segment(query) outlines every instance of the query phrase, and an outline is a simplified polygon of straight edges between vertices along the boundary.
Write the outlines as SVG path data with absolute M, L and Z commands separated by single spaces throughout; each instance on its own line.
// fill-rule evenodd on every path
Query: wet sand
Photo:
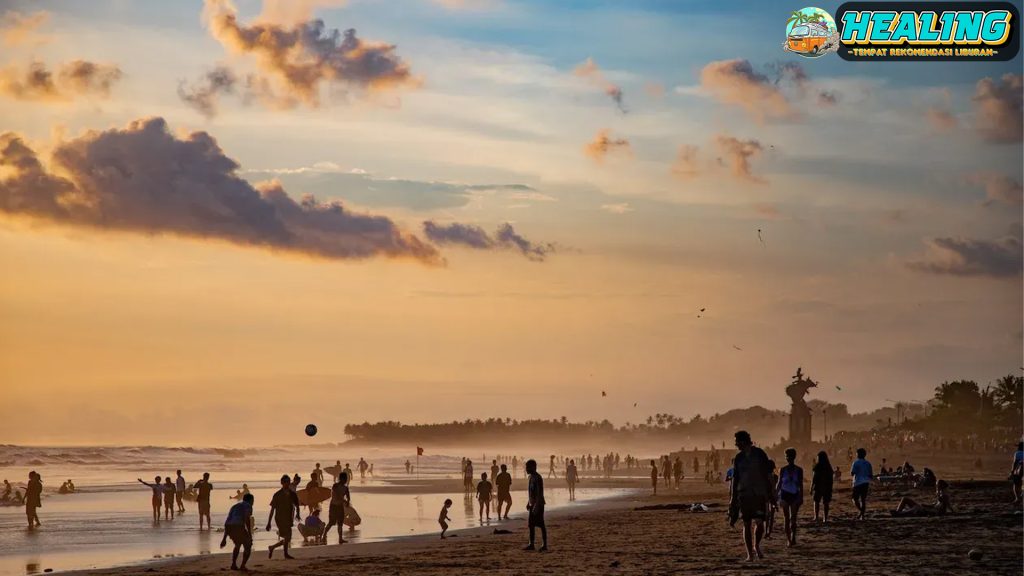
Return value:
M 779 521 L 778 533 L 764 544 L 765 560 L 746 564 L 738 530 L 729 528 L 725 518 L 726 490 L 724 485 L 711 486 L 688 480 L 681 491 L 657 496 L 628 496 L 549 513 L 548 521 L 551 552 L 544 554 L 520 550 L 527 540 L 526 522 L 522 519 L 458 532 L 458 536 L 442 541 L 435 536 L 417 536 L 388 542 L 297 548 L 297 560 L 267 559 L 265 549 L 257 550 L 249 567 L 261 574 L 327 575 L 353 571 L 387 575 L 512 574 L 757 574 L 776 575 L 885 574 L 889 576 L 929 574 L 1020 574 L 1024 562 L 1022 516 L 1012 510 L 1007 482 L 953 482 L 953 493 L 957 514 L 934 518 L 892 518 L 888 512 L 903 494 L 922 502 L 931 502 L 931 490 L 879 488 L 873 492 L 867 521 L 854 521 L 848 486 L 837 490 L 832 523 L 827 527 L 813 525 L 811 506 L 802 508 L 798 547 L 786 548 Z M 216 555 L 174 559 L 122 568 L 90 571 L 89 575 L 163 574 L 172 576 L 225 574 L 230 561 L 226 555 Z M 696 500 L 713 505 L 708 514 L 670 509 L 638 510 L 649 505 L 692 503 Z M 968 551 L 973 548 L 984 553 L 981 561 L 969 560 Z M 509 530 L 512 534 L 493 534 L 494 527 Z M 639 481 L 628 482 L 635 487 L 647 484 Z

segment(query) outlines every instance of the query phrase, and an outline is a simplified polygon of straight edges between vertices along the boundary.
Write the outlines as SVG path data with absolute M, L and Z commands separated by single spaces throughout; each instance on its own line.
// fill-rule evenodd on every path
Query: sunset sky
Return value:
M 325 441 L 343 440 L 343 424 L 368 420 L 443 421 L 494 417 L 640 421 L 659 411 L 689 418 L 744 406 L 788 407 L 783 389 L 798 366 L 823 383 L 810 397 L 847 403 L 853 411 L 928 397 L 941 380 L 969 378 L 984 384 L 1022 367 L 1022 58 L 1005 63 L 845 62 L 833 54 L 811 61 L 782 50 L 786 18 L 799 4 L 775 2 L 515 0 L 89 1 L 0 2 L 0 443 L 255 445 L 300 442 L 306 422 L 318 423 Z

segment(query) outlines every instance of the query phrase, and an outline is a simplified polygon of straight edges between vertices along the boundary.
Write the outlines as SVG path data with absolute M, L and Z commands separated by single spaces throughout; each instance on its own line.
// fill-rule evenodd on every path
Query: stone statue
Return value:
M 810 388 L 817 387 L 817 383 L 803 374 L 802 370 L 799 366 L 791 384 L 786 387 L 786 394 L 791 398 L 792 404 L 789 426 L 790 431 L 789 441 L 794 444 L 809 444 L 811 440 L 811 412 L 804 399 Z

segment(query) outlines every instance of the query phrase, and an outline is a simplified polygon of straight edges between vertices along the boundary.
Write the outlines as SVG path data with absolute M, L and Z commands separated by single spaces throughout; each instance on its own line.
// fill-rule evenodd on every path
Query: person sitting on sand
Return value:
M 944 480 L 939 480 L 936 484 L 936 501 L 930 505 L 920 505 L 912 499 L 908 497 L 902 498 L 898 504 L 897 508 L 891 512 L 892 516 L 899 517 L 924 516 L 930 516 L 943 515 L 949 512 L 953 512 L 948 483 Z
M 152 497 L 151 501 L 153 512 L 153 519 L 154 523 L 159 523 L 160 519 L 160 510 L 163 499 L 163 486 L 161 483 L 162 478 L 156 475 L 154 484 L 147 483 L 140 478 L 139 477 L 138 482 L 152 489 Z
M 221 549 L 225 547 L 228 538 L 230 537 L 234 545 L 232 556 L 231 570 L 248 571 L 246 565 L 251 553 L 253 541 L 252 532 L 252 522 L 254 497 L 250 494 L 246 494 L 239 503 L 234 504 L 229 511 L 224 526 L 224 535 L 220 544 Z M 244 549 L 241 565 L 236 564 L 240 548 Z
M 329 516 L 328 523 L 323 532 L 322 540 L 325 544 L 327 536 L 331 528 L 336 525 L 338 532 L 339 544 L 345 543 L 342 532 L 346 513 L 346 509 L 351 503 L 351 496 L 350 491 L 347 485 L 349 480 L 343 471 L 339 476 L 337 481 L 331 488 L 332 493 L 329 505 Z
M 272 496 L 270 513 L 265 530 L 270 531 L 272 522 L 276 523 L 280 540 L 276 543 L 268 547 L 268 558 L 272 558 L 274 550 L 278 547 L 283 546 L 285 559 L 290 559 L 294 558 L 288 553 L 292 532 L 292 514 L 297 522 L 302 520 L 300 512 L 301 506 L 295 491 L 291 488 L 292 482 L 286 473 L 280 480 L 281 488 Z
M 858 511 L 858 519 L 863 520 L 866 516 L 867 497 L 870 489 L 870 483 L 874 477 L 871 464 L 866 458 L 866 450 L 863 448 L 857 448 L 857 458 L 852 464 L 850 473 L 853 479 L 853 486 L 852 499 Z
M 492 488 L 492 484 L 487 480 L 488 476 L 486 472 L 481 473 L 481 480 L 476 487 L 476 493 L 479 504 L 479 510 L 480 522 L 482 523 L 484 519 L 484 513 L 486 508 L 486 515 L 488 522 L 490 519 L 490 507 Z
M 441 539 L 446 539 L 446 532 L 449 526 L 448 524 L 451 520 L 448 516 L 448 511 L 454 503 L 451 499 L 446 499 L 440 512 L 438 520 L 442 530 L 441 533 Z
M 799 509 L 803 501 L 803 469 L 795 464 L 797 453 L 794 448 L 789 448 L 784 452 L 788 464 L 780 470 L 777 485 L 777 491 L 784 517 L 784 527 L 788 546 L 795 546 L 797 542 L 796 536 L 797 530 L 797 520 Z
M 316 541 L 321 541 L 325 532 L 325 524 L 320 517 L 321 510 L 317 509 L 308 514 L 304 523 L 299 526 L 301 534 L 306 542 L 311 536 Z
M 918 488 L 932 488 L 936 485 L 937 479 L 933 471 L 929 467 L 924 467 L 921 475 L 917 477 L 914 486 Z
M 835 481 L 830 461 L 827 452 L 821 450 L 817 456 L 817 460 L 813 466 L 812 470 L 811 493 L 814 504 L 814 519 L 816 523 L 819 518 L 819 512 L 823 511 L 822 520 L 824 524 L 828 524 L 829 514 L 829 509 Z
M 737 520 L 743 518 L 743 539 L 747 554 L 747 561 L 764 558 L 760 546 L 764 531 L 764 524 L 770 507 L 774 502 L 771 470 L 768 457 L 763 450 L 754 446 L 748 432 L 742 430 L 735 433 L 735 444 L 739 451 L 734 458 L 733 475 L 730 491 L 730 503 L 729 516 L 730 526 L 734 526 Z
M 71 491 L 68 486 L 68 484 L 65 480 L 57 491 L 61 494 L 67 494 L 71 492 Z
M 512 504 L 512 500 L 510 492 L 512 482 L 512 478 L 507 469 L 507 465 L 503 464 L 500 467 L 500 471 L 495 478 L 495 482 L 497 493 L 497 511 L 499 520 L 503 518 L 507 520 L 510 509 Z M 502 513 L 502 506 L 503 502 L 505 505 L 504 516 Z
M 72 493 L 76 491 L 76 488 L 72 480 L 68 479 L 67 483 L 69 489 Z
M 1022 485 L 1024 485 L 1024 442 L 1019 442 L 1013 457 L 1013 461 L 1011 469 L 1010 479 L 1012 484 L 1012 491 L 1014 496 L 1014 500 L 1013 504 L 1016 506 L 1020 505 L 1022 501 Z

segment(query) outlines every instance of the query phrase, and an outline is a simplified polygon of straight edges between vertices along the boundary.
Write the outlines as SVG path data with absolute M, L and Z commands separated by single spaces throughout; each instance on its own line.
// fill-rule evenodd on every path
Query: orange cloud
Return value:
M 726 134 L 719 134 L 714 137 L 711 146 L 702 151 L 700 147 L 693 145 L 681 145 L 678 150 L 676 159 L 671 168 L 672 175 L 684 180 L 692 179 L 717 170 L 726 169 L 735 177 L 757 183 L 765 183 L 764 179 L 755 175 L 752 170 L 751 161 L 763 153 L 764 147 L 758 139 L 742 140 Z M 713 160 L 700 161 L 702 157 L 713 157 Z
M 0 71 L 0 94 L 20 100 L 58 102 L 71 100 L 79 96 L 108 97 L 113 85 L 122 78 L 123 74 L 117 66 L 102 64 L 81 60 L 75 60 L 61 65 L 55 73 L 51 71 L 42 62 L 32 62 L 26 70 L 13 67 Z
M 1022 114 L 1022 101 L 1024 101 L 1024 75 L 1007 73 L 998 81 L 988 77 L 978 80 L 973 98 L 977 120 L 975 127 L 984 140 L 996 143 L 1013 143 L 1022 141 L 1022 122 L 1024 118 Z
M 12 11 L 6 11 L 0 19 L 0 39 L 5 46 L 10 47 L 25 45 L 40 44 L 49 41 L 48 37 L 38 34 L 37 30 L 49 20 L 50 13 L 43 11 L 39 11 L 28 14 Z
M 584 152 L 598 163 L 602 163 L 609 154 L 618 151 L 629 153 L 631 150 L 630 142 L 624 138 L 611 138 L 609 129 L 601 129 L 595 136 L 595 138 L 584 147 Z
M 292 107 L 301 103 L 314 107 L 319 105 L 321 90 L 329 86 L 349 91 L 373 91 L 415 86 L 420 83 L 411 73 L 409 66 L 398 56 L 394 45 L 371 42 L 358 38 L 354 29 L 342 31 L 327 28 L 322 20 L 316 19 L 286 25 L 270 22 L 257 22 L 247 26 L 239 23 L 236 8 L 227 0 L 205 0 L 204 20 L 214 36 L 223 46 L 236 53 L 254 56 L 260 72 L 273 79 L 274 83 L 254 81 L 262 87 L 263 96 L 273 97 L 280 106 Z
M 702 89 L 724 104 L 737 106 L 743 109 L 759 123 L 771 119 L 792 119 L 799 115 L 777 85 L 766 76 L 755 71 L 749 61 L 742 59 L 710 62 L 701 70 L 700 79 Z
M 624 106 L 622 88 L 608 80 L 601 69 L 596 64 L 591 57 L 574 69 L 574 74 L 579 77 L 586 79 L 594 85 L 598 87 L 613 101 L 620 112 L 624 113 L 628 112 Z

